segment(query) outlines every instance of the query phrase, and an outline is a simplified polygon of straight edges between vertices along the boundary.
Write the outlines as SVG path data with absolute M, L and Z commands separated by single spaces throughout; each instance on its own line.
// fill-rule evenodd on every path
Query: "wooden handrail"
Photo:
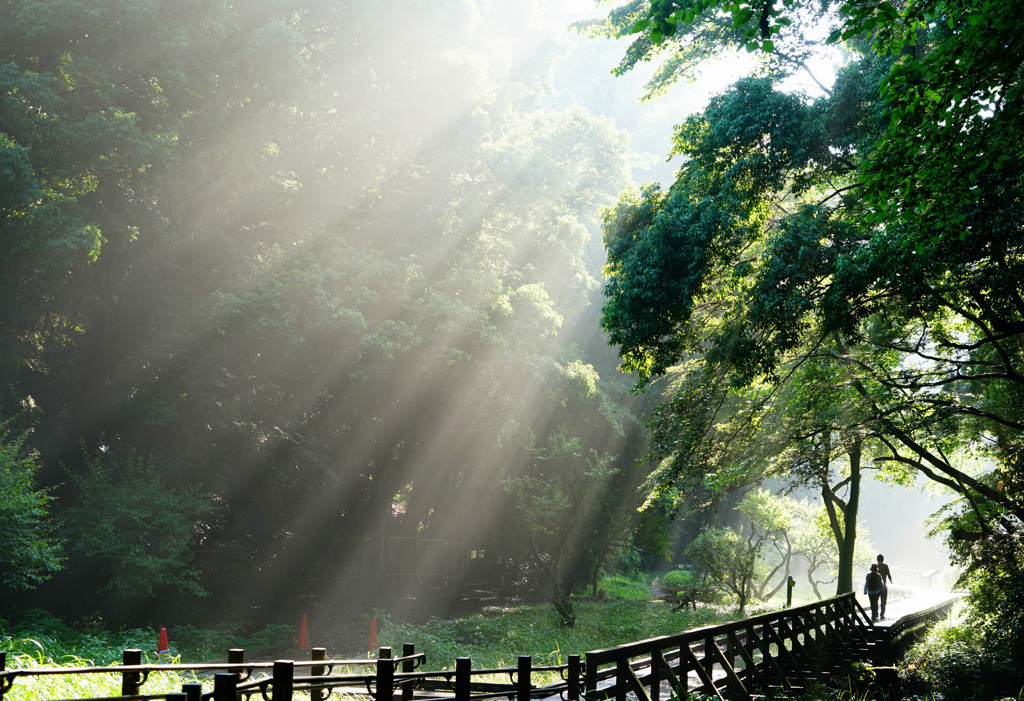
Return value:
M 712 698 L 749 699 L 762 691 L 799 687 L 837 662 L 876 659 L 891 647 L 885 643 L 902 640 L 949 611 L 955 599 L 899 620 L 889 631 L 874 627 L 852 593 L 809 604 L 589 652 L 583 658 L 572 654 L 567 665 L 533 666 L 529 657 L 521 657 L 515 668 L 473 670 L 470 658 L 458 658 L 454 670 L 416 671 L 426 656 L 404 645 L 402 657 L 390 658 L 390 648 L 382 648 L 377 659 L 323 659 L 325 650 L 318 648 L 310 661 L 244 662 L 244 651 L 235 650 L 231 662 L 184 664 L 126 664 L 95 667 L 5 669 L 6 654 L 0 652 L 0 701 L 19 677 L 71 674 L 112 674 L 122 676 L 122 696 L 109 699 L 173 697 L 174 701 L 236 701 L 239 695 L 259 693 L 276 701 L 288 701 L 298 692 L 309 692 L 311 700 L 343 687 L 379 701 L 397 698 L 410 701 L 418 688 L 417 700 L 478 701 L 502 697 L 517 701 L 558 696 L 569 701 L 625 700 L 630 693 L 640 701 L 661 701 L 661 684 L 667 684 L 678 693 L 697 690 Z M 198 683 L 183 684 L 183 694 L 143 696 L 141 690 L 151 672 L 158 671 L 216 673 L 214 692 L 204 692 Z M 530 676 L 541 672 L 561 672 L 562 681 L 535 687 Z M 509 682 L 473 682 L 473 676 L 508 674 Z M 361 673 L 333 673 L 343 667 L 367 670 Z M 134 651 L 125 651 L 125 661 L 139 659 Z
M 586 653 L 584 691 L 586 699 L 614 699 L 622 701 L 632 692 L 640 701 L 657 701 L 661 681 L 694 688 L 713 697 L 751 698 L 754 690 L 767 686 L 770 681 L 782 686 L 792 685 L 791 675 L 799 680 L 815 667 L 824 665 L 828 654 L 837 647 L 847 651 L 872 645 L 872 638 L 862 630 L 869 626 L 860 615 L 854 594 L 850 593 L 799 607 L 767 613 L 741 620 L 653 638 Z M 677 652 L 675 667 L 666 663 L 666 651 Z M 686 681 L 691 674 L 696 677 L 693 683 Z

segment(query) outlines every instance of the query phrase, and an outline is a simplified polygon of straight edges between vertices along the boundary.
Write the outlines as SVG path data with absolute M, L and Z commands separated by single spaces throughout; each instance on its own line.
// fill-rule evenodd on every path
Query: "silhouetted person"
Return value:
M 888 564 L 884 564 L 884 557 L 880 553 L 877 557 L 877 569 L 882 581 L 882 592 L 879 599 L 880 607 L 880 619 L 885 619 L 887 596 L 887 582 L 893 582 Z
M 878 609 L 879 599 L 884 589 L 884 584 L 881 576 L 878 571 L 878 564 L 872 564 L 865 580 L 864 591 L 869 597 L 872 615 L 872 621 L 878 620 Z

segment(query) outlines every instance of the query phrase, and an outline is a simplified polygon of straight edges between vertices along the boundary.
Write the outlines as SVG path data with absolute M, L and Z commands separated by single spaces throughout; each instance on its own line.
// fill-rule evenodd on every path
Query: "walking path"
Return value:
M 953 592 L 916 587 L 899 587 L 890 585 L 890 592 L 887 604 L 885 618 L 875 622 L 877 627 L 889 627 L 896 623 L 900 618 L 926 610 L 954 598 L 963 597 L 963 592 Z M 870 617 L 870 602 L 867 596 L 857 592 L 857 600 Z

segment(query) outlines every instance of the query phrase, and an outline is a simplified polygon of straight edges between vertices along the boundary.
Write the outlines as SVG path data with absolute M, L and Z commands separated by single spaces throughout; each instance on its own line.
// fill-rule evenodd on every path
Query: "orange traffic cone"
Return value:
M 307 618 L 307 614 L 303 614 L 299 634 L 297 649 L 302 650 L 306 650 L 310 649 L 308 637 Z
M 170 661 L 171 653 L 170 653 L 166 628 L 161 628 L 158 641 L 157 650 L 157 657 L 160 662 Z
M 372 615 L 367 646 L 367 651 L 368 655 L 377 651 L 377 632 L 376 617 Z

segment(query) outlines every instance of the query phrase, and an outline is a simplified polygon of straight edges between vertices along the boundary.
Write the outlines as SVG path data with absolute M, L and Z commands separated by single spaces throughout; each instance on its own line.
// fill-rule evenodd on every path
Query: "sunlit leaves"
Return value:
M 785 187 L 794 170 L 801 169 L 819 147 L 812 115 L 797 97 L 775 93 L 767 81 L 746 80 L 712 101 L 703 114 L 690 117 L 678 130 L 674 152 L 688 158 L 669 193 L 650 186 L 641 193 L 626 191 L 617 208 L 605 214 L 605 241 L 608 257 L 603 324 L 620 347 L 625 369 L 638 372 L 643 380 L 658 374 L 705 343 L 713 328 L 690 322 L 696 304 L 717 310 L 709 315 L 702 307 L 700 318 L 723 315 L 727 321 L 746 311 L 733 308 L 751 269 L 736 257 L 760 237 L 771 213 L 770 202 Z M 726 322 L 717 348 L 731 357 L 749 357 L 750 349 L 741 338 L 731 336 Z
M 11 436 L 5 422 L 0 422 L 0 493 L 3 497 L 0 501 L 0 581 L 7 586 L 19 588 L 33 588 L 53 576 L 63 567 L 62 541 L 55 536 L 56 527 L 50 515 L 54 499 L 45 489 L 40 489 L 34 479 L 41 465 L 39 458 L 27 445 L 27 436 Z

